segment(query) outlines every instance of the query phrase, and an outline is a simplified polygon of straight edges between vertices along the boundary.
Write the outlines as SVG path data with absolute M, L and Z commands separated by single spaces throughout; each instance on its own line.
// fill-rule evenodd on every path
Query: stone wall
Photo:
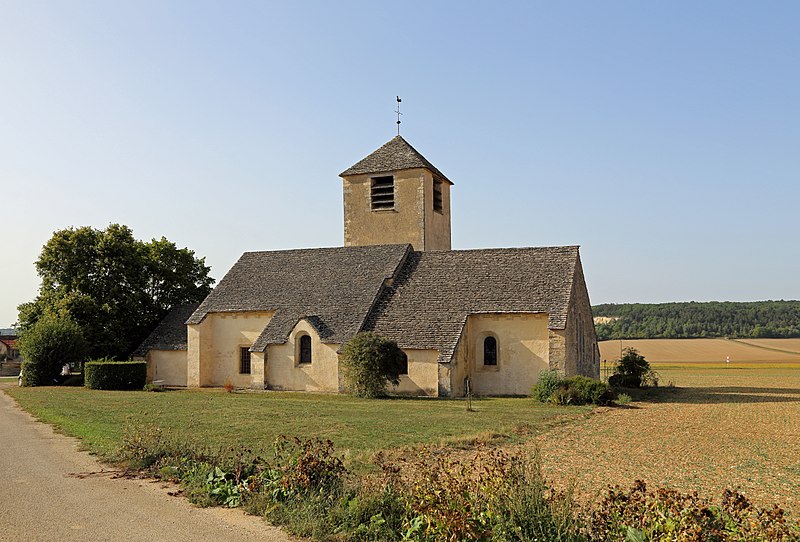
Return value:
M 576 268 L 567 321 L 567 341 L 565 371 L 568 376 L 577 374 L 596 378 L 600 378 L 600 368 L 599 351 L 590 302 L 580 260 L 578 258 Z
M 343 177 L 344 223 L 344 246 L 394 244 L 411 244 L 415 250 L 450 250 L 450 205 L 449 192 L 450 184 L 442 182 L 443 209 L 441 213 L 433 210 L 433 174 L 422 167 L 377 175 L 366 174 Z M 392 174 L 394 178 L 394 209 L 371 209 L 371 178 Z

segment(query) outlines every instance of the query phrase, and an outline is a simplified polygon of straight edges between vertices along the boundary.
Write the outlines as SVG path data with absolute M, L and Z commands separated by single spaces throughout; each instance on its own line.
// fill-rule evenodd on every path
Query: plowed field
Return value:
M 753 365 L 766 366 L 800 366 L 800 339 L 750 339 L 740 340 L 718 339 L 643 339 L 641 340 L 616 340 L 600 342 L 601 359 L 611 361 L 619 359 L 621 348 L 633 347 L 652 364 L 711 364 L 726 365 L 726 357 L 729 357 L 731 366 Z
M 672 381 L 676 387 L 659 389 L 626 408 L 599 408 L 588 418 L 558 427 L 537 437 L 546 474 L 564 484 L 574 480 L 581 495 L 590 498 L 609 484 L 628 486 L 636 479 L 645 480 L 651 487 L 662 486 L 700 493 L 718 499 L 725 487 L 738 487 L 758 505 L 780 504 L 796 518 L 800 518 L 800 369 L 710 368 L 689 367 L 682 369 L 659 369 L 663 382 Z

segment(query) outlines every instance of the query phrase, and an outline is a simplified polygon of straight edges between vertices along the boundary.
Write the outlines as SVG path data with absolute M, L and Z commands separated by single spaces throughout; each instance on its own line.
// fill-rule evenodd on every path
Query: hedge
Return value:
M 146 361 L 126 361 L 122 362 L 101 360 L 86 362 L 84 368 L 84 374 L 85 386 L 92 389 L 105 390 L 142 390 L 146 381 Z

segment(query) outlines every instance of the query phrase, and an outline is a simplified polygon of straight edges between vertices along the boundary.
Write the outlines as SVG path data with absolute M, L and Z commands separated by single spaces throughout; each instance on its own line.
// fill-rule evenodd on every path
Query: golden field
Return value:
M 659 339 L 617 340 L 603 341 L 599 343 L 601 359 L 611 361 L 619 359 L 621 349 L 630 347 L 634 348 L 655 366 L 684 365 L 699 365 L 713 367 L 726 366 L 726 357 L 730 357 L 730 367 L 800 367 L 800 339 L 717 339 Z

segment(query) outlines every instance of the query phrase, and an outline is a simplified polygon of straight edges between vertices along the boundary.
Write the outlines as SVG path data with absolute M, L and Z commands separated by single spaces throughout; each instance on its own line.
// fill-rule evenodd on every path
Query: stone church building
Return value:
M 148 378 L 170 385 L 194 387 L 221 386 L 227 381 L 241 388 L 338 392 L 340 388 L 338 349 L 359 331 L 370 330 L 395 340 L 408 356 L 408 369 L 392 392 L 443 397 L 464 395 L 467 381 L 475 395 L 527 395 L 541 370 L 552 368 L 568 375 L 599 377 L 599 352 L 578 246 L 465 250 L 451 250 L 450 180 L 399 135 L 342 173 L 344 204 L 344 247 L 245 253 L 201 304 L 174 308 L 134 354 L 148 361 Z

